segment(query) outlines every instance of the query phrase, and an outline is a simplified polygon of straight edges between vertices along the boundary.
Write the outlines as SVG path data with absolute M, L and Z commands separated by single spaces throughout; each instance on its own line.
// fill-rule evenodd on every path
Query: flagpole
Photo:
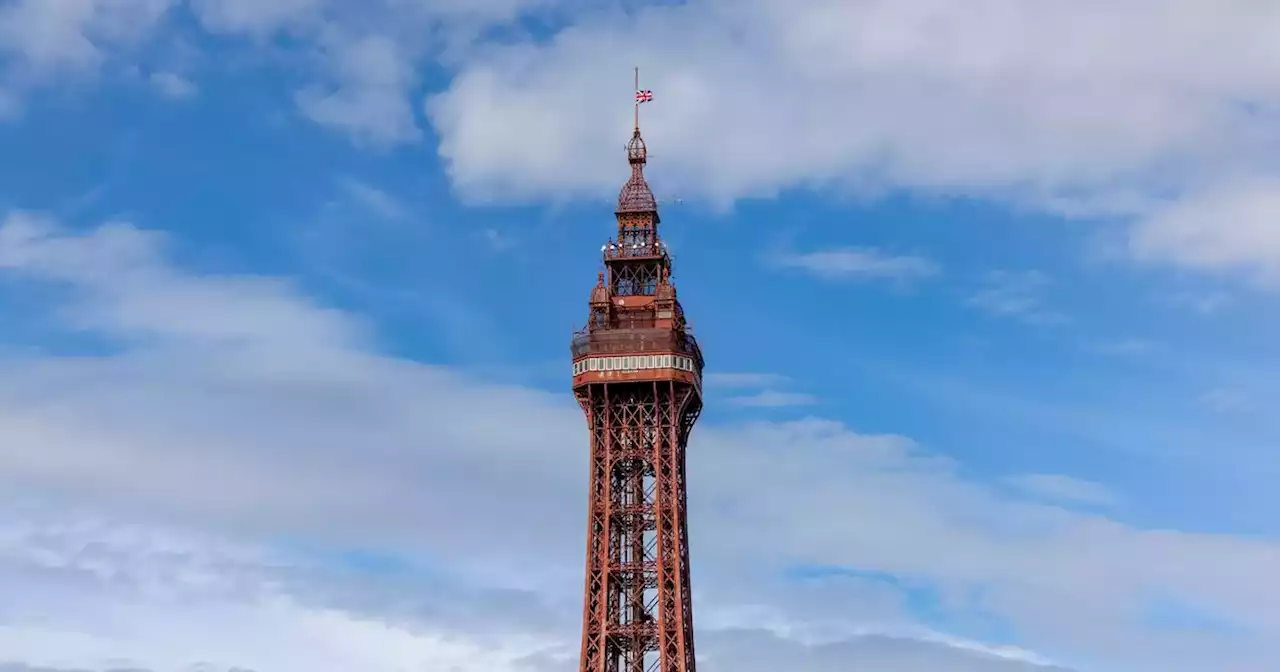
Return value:
M 638 110 L 640 102 L 638 94 L 639 90 L 638 81 L 638 65 L 634 69 L 634 87 L 636 94 L 634 102 L 634 127 L 635 133 L 639 133 Z

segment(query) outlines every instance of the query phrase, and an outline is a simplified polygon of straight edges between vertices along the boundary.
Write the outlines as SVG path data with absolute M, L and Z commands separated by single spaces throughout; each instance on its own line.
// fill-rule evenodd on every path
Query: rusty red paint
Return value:
M 618 237 L 602 251 L 606 270 L 591 293 L 589 326 L 574 335 L 571 353 L 576 364 L 600 356 L 679 356 L 692 370 L 660 368 L 614 371 L 585 371 L 574 377 L 574 390 L 590 429 L 590 472 L 581 672 L 695 672 L 695 663 L 686 502 L 686 451 L 689 435 L 701 411 L 702 353 L 688 326 L 671 280 L 671 259 L 659 237 L 657 205 L 643 175 L 647 150 L 637 128 L 627 150 L 633 173 L 618 196 Z

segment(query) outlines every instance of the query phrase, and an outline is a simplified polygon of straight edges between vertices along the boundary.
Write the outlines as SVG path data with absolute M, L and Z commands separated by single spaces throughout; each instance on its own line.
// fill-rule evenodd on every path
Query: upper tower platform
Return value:
M 644 175 L 648 151 L 637 124 L 626 151 L 632 173 L 620 191 L 615 212 L 619 233 L 601 248 L 604 267 L 590 296 L 588 326 L 576 334 L 572 343 L 574 387 L 600 383 L 667 381 L 690 383 L 700 392 L 703 363 L 703 356 L 686 320 L 672 278 L 672 258 L 660 236 L 658 205 Z

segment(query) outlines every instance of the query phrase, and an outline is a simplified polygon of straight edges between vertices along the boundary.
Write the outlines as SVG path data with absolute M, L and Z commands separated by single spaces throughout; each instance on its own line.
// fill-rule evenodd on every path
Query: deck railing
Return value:
M 703 360 L 699 345 L 692 334 L 665 328 L 632 328 L 589 331 L 585 330 L 577 332 L 572 340 L 571 349 L 574 358 L 590 355 L 602 355 L 626 353 L 675 353 L 692 357 L 697 363 L 698 369 L 702 368 Z

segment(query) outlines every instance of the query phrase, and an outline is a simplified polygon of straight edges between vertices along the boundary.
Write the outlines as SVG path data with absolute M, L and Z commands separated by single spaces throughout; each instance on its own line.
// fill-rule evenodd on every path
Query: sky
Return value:
M 699 665 L 704 672 L 1259 672 L 1280 669 L 1280 494 L 1280 422 L 1266 412 L 1279 395 L 1276 301 L 1280 283 L 1280 3 L 1230 0 L 0 0 L 0 596 L 0 672 L 550 672 L 576 669 L 580 637 L 588 435 L 570 389 L 569 337 L 582 325 L 627 165 L 635 66 L 653 97 L 641 119 L 680 296 L 707 358 L 705 410 L 689 445 L 690 528 Z

